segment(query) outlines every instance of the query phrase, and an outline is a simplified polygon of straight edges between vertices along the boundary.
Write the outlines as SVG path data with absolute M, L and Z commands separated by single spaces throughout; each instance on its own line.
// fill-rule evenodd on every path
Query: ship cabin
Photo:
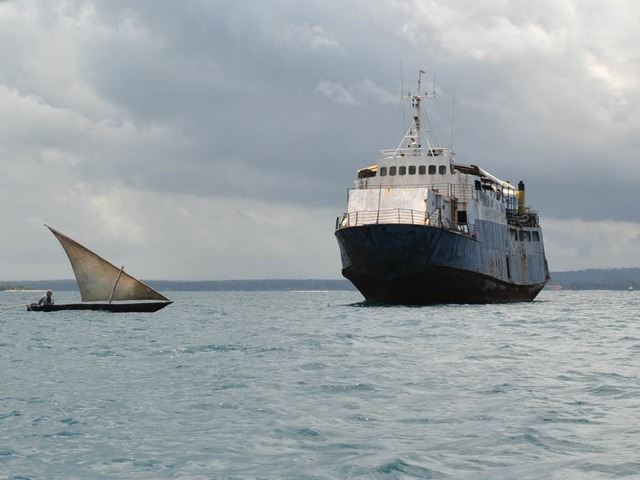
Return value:
M 441 147 L 421 148 L 416 144 L 402 148 L 380 151 L 378 164 L 358 170 L 358 178 L 356 182 L 356 188 L 380 187 L 405 187 L 428 184 L 441 183 L 450 183 L 454 180 L 450 176 L 455 174 L 453 167 L 453 153 L 451 149 Z
M 350 189 L 347 210 L 336 226 L 346 227 L 374 223 L 409 223 L 440 226 L 476 238 L 476 222 L 485 220 L 495 223 L 513 225 L 517 237 L 521 236 L 520 231 L 538 227 L 538 215 L 524 206 L 524 185 L 521 192 L 510 183 L 499 179 L 477 166 L 454 163 L 454 152 L 451 148 L 437 147 L 423 148 L 410 137 L 397 149 L 380 151 L 377 164 L 358 170 L 354 188 Z

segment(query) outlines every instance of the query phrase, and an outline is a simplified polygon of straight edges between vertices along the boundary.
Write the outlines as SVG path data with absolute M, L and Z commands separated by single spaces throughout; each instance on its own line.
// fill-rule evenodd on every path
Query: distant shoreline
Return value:
M 31 291 L 34 289 L 21 286 L 23 285 L 13 284 L 8 282 L 7 284 L 0 284 L 0 291 Z
M 258 280 L 221 280 L 199 281 L 143 280 L 147 284 L 160 291 L 315 291 L 355 291 L 353 285 L 346 279 L 262 279 Z M 547 285 L 547 289 L 578 290 L 640 290 L 640 268 L 622 268 L 620 269 L 592 269 L 576 271 L 551 273 L 551 280 Z M 0 291 L 15 290 L 31 290 L 78 291 L 77 285 L 74 279 L 42 280 L 0 281 Z
M 229 280 L 207 281 L 180 281 L 158 280 L 144 280 L 142 281 L 158 291 L 286 291 L 328 291 L 351 290 L 355 291 L 355 287 L 346 279 L 329 280 L 309 279 L 268 279 L 264 280 Z M 0 290 L 46 290 L 50 289 L 56 291 L 78 291 L 76 281 L 72 279 L 65 279 L 61 280 L 44 280 L 30 281 L 26 280 L 15 282 L 5 281 L 0 284 Z

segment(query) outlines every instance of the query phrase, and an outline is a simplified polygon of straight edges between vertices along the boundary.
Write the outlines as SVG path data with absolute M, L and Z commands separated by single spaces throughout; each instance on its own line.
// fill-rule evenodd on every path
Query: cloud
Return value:
M 0 51 L 4 66 L 0 75 L 0 200 L 5 208 L 5 233 L 0 240 L 0 248 L 9 254 L 0 263 L 0 271 L 9 277 L 64 275 L 68 267 L 41 224 L 46 222 L 133 265 L 143 276 L 168 278 L 339 277 L 339 257 L 333 233 L 334 218 L 344 210 L 345 194 L 358 168 L 375 163 L 379 149 L 394 147 L 406 128 L 399 96 L 413 89 L 417 70 L 424 67 L 430 82 L 435 77 L 437 97 L 427 103 L 434 133 L 455 147 L 458 162 L 477 164 L 501 178 L 526 181 L 529 200 L 541 214 L 551 269 L 622 265 L 636 257 L 634 232 L 640 229 L 640 210 L 633 208 L 640 172 L 640 143 L 635 132 L 640 121 L 639 67 L 635 47 L 640 35 L 634 22 L 640 7 L 625 0 L 587 4 L 573 0 L 526 2 L 451 0 L 288 2 L 282 0 L 155 2 L 33 0 L 0 3 Z
M 55 240 L 41 224 L 48 223 L 118 265 L 125 264 L 127 271 L 144 278 L 185 280 L 279 278 L 335 278 L 340 265 L 337 243 L 320 241 L 335 223 L 336 212 L 322 208 L 305 208 L 273 203 L 257 203 L 241 198 L 209 198 L 186 194 L 164 194 L 118 186 L 104 185 L 100 187 L 81 185 L 71 191 L 59 192 L 48 205 L 22 225 L 21 236 L 25 230 L 40 245 L 36 252 L 30 252 L 28 246 L 16 246 L 22 265 L 23 278 L 72 278 L 72 273 L 66 257 Z
M 326 31 L 322 26 L 314 25 L 310 25 L 306 22 L 299 24 L 293 24 L 285 25 L 282 34 L 282 38 L 292 46 L 303 45 L 313 49 L 325 47 L 339 48 L 339 43 L 331 32 Z
M 323 80 L 318 83 L 316 90 L 334 102 L 347 105 L 357 105 L 357 101 L 353 95 L 344 87 L 337 83 Z
M 356 106 L 369 103 L 388 104 L 397 104 L 399 99 L 399 95 L 394 95 L 368 78 L 364 78 L 351 86 L 345 87 L 338 83 L 326 80 L 320 81 L 316 87 L 316 91 L 320 93 L 335 103 L 339 104 Z
M 547 217 L 543 223 L 546 250 L 551 271 L 565 271 L 592 268 L 623 268 L 636 265 L 629 259 L 640 258 L 640 229 L 638 223 L 630 222 L 602 221 L 593 221 L 578 219 L 563 220 Z

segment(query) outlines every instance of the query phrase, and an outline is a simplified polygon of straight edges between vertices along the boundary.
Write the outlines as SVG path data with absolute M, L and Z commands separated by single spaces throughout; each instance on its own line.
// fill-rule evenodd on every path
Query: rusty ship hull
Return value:
M 388 224 L 374 224 L 336 229 L 335 233 L 340 247 L 343 276 L 352 282 L 368 302 L 415 305 L 442 304 L 446 303 L 471 304 L 523 302 L 532 301 L 548 281 L 548 270 L 540 244 L 528 243 L 528 251 L 523 251 L 522 244 L 508 240 L 508 235 L 494 234 L 493 242 L 485 237 L 483 243 L 469 236 L 437 227 L 418 225 Z M 486 232 L 505 230 L 486 225 Z

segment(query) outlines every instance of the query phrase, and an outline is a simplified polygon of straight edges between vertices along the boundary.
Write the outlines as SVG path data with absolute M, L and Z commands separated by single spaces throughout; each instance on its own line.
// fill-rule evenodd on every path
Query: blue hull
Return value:
M 489 224 L 479 226 L 480 237 L 484 237 L 483 241 L 439 227 L 405 224 L 374 224 L 361 226 L 340 228 L 335 231 L 341 251 L 343 276 L 350 280 L 369 302 L 419 305 L 449 303 L 502 303 L 532 301 L 548 281 L 548 270 L 541 242 L 525 244 L 508 239 L 508 228 Z

